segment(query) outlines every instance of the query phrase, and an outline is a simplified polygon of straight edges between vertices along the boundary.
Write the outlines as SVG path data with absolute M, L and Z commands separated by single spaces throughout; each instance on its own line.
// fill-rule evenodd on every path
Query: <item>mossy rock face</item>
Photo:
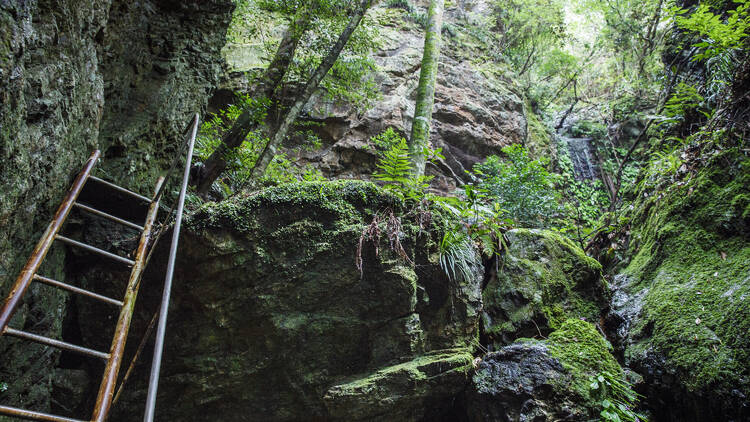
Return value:
M 208 414 L 221 421 L 245 421 L 250 414 L 254 420 L 273 421 L 349 419 L 366 421 L 381 406 L 370 410 L 342 405 L 360 400 L 352 381 L 371 379 L 385 397 L 397 397 L 404 421 L 420 419 L 440 398 L 461 393 L 467 381 L 466 375 L 450 372 L 466 365 L 470 357 L 467 350 L 477 340 L 482 276 L 478 265 L 475 278 L 464 282 L 449 281 L 437 263 L 437 234 L 422 230 L 409 218 L 402 216 L 400 240 L 416 267 L 389 248 L 385 223 L 377 255 L 373 242 L 366 238 L 362 248 L 363 272 L 356 267 L 357 248 L 362 233 L 377 211 L 393 210 L 397 217 L 404 206 L 398 199 L 367 182 L 341 181 L 291 184 L 267 189 L 256 195 L 207 205 L 185 221 L 176 273 L 169 328 L 158 410 L 162 418 L 178 421 L 194 420 L 195 415 Z M 135 405 L 142 398 L 143 386 L 136 386 L 126 401 Z M 138 317 L 137 325 L 151 317 L 147 311 Z M 147 294 L 141 302 L 147 306 L 156 301 Z M 132 420 L 123 412 L 115 420 Z
M 625 320 L 621 333 L 625 349 L 626 363 L 644 376 L 648 390 L 649 402 L 657 416 L 666 421 L 743 420 L 750 418 L 750 274 L 750 163 L 744 155 L 729 151 L 715 157 L 691 179 L 657 191 L 645 188 L 641 191 L 633 218 L 630 250 L 631 262 L 615 280 L 614 308 Z
M 598 420 L 601 399 L 588 388 L 592 378 L 605 371 L 617 376 L 622 376 L 622 370 L 610 352 L 611 346 L 599 333 L 593 324 L 578 319 L 570 319 L 565 322 L 544 341 L 529 340 L 517 342 L 485 355 L 474 376 L 472 387 L 467 396 L 467 405 L 469 420 L 494 421 L 536 421 L 540 422 L 565 420 L 586 421 Z
M 506 233 L 507 247 L 499 261 L 497 276 L 492 278 L 484 290 L 483 330 L 489 342 L 496 347 L 501 347 L 520 337 L 531 337 L 548 334 L 568 318 L 584 318 L 590 321 L 597 321 L 608 305 L 608 292 L 600 273 L 602 268 L 596 261 L 586 256 L 583 251 L 569 240 L 555 233 L 542 230 L 516 229 Z

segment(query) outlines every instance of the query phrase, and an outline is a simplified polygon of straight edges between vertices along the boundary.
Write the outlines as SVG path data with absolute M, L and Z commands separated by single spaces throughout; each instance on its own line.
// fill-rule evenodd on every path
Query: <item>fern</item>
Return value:
M 398 142 L 392 145 L 391 148 L 383 152 L 380 160 L 377 166 L 380 170 L 373 175 L 378 180 L 390 183 L 397 183 L 404 184 L 408 183 L 411 177 L 412 167 L 409 155 L 408 147 L 404 138 L 401 138 Z

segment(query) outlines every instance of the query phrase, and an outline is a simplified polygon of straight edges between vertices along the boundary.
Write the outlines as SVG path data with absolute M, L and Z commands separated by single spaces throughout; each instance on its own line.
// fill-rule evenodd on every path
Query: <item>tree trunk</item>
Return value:
M 430 0 L 428 12 L 428 23 L 426 28 L 424 48 L 414 116 L 409 145 L 409 149 L 414 168 L 414 175 L 419 176 L 424 174 L 426 159 L 423 151 L 428 145 L 429 141 L 437 73 L 440 50 L 442 22 L 444 0 Z
M 198 194 L 204 196 L 210 189 L 214 181 L 223 173 L 227 166 L 226 158 L 227 153 L 241 146 L 249 133 L 259 128 L 259 122 L 253 121 L 251 110 L 244 110 L 234 123 L 230 130 L 225 133 L 220 144 L 204 163 L 204 168 L 196 183 Z M 299 18 L 286 29 L 273 59 L 263 76 L 253 91 L 260 97 L 272 99 L 293 59 L 300 37 L 304 33 L 308 19 L 306 14 Z
M 318 87 L 337 59 L 354 31 L 358 26 L 373 0 L 361 0 L 359 5 L 351 17 L 346 27 L 339 37 L 336 43 L 330 50 L 308 81 L 303 92 L 288 111 L 275 134 L 269 141 L 259 156 L 252 173 L 253 178 L 258 178 L 263 175 L 266 169 L 275 155 L 278 148 L 299 116 L 302 110 Z

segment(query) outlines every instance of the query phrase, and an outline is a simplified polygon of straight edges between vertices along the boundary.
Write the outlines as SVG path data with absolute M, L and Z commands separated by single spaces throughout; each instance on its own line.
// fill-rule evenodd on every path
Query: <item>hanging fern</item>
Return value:
M 466 281 L 471 279 L 472 275 L 472 263 L 476 262 L 476 256 L 474 246 L 470 237 L 463 233 L 448 230 L 444 235 L 440 245 L 440 256 L 439 261 L 442 269 L 451 280 L 455 280 Z

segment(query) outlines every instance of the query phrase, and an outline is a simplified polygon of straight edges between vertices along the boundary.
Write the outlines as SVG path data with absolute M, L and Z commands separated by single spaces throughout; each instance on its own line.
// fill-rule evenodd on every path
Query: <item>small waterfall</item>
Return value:
M 590 144 L 591 138 L 572 138 L 564 136 L 560 138 L 566 142 L 569 154 L 572 161 L 576 180 L 588 180 L 598 178 L 594 156 L 591 149 L 592 148 Z

